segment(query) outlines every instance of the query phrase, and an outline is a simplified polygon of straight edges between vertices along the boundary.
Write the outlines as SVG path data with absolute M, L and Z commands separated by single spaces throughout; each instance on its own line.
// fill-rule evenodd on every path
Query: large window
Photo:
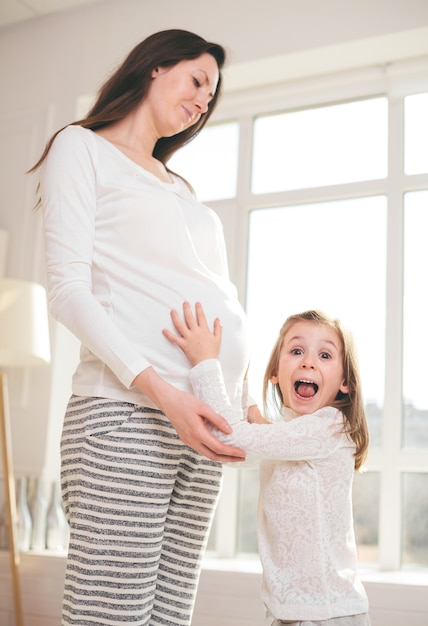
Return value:
M 208 129 L 196 141 L 192 155 L 187 147 L 175 157 L 173 169 L 186 175 L 223 220 L 233 276 L 249 318 L 252 355 L 250 378 L 252 395 L 260 402 L 264 366 L 280 327 L 289 314 L 314 307 L 341 318 L 353 332 L 357 344 L 371 443 L 365 472 L 354 475 L 354 517 L 360 562 L 385 569 L 428 567 L 428 391 L 423 357 L 428 353 L 428 334 L 426 322 L 426 278 L 428 270 L 428 84 L 426 66 L 421 73 L 409 63 L 397 72 L 392 65 L 386 80 L 384 70 L 331 77 L 314 85 L 309 81 L 254 93 L 254 105 L 249 94 L 233 96 Z M 227 469 L 224 489 L 208 548 L 220 556 L 256 555 L 256 508 L 258 492 L 257 470 Z M 201 171 L 191 164 L 202 163 L 208 154 L 216 154 L 216 160 Z M 214 193 L 209 188 L 213 177 L 216 182 Z
M 388 122 L 386 97 L 378 98 L 258 117 L 254 123 L 254 141 L 252 183 L 252 192 L 257 193 L 269 193 L 294 189 L 323 186 L 382 178 L 386 177 L 387 167 L 387 130 Z
M 239 136 L 239 125 L 236 121 L 219 125 L 208 127 L 181 151 L 171 158 L 168 165 L 172 170 L 177 172 L 191 183 L 199 199 L 203 201 L 207 199 L 211 201 L 221 199 L 234 197 L 236 193 L 238 159 L 237 159 Z

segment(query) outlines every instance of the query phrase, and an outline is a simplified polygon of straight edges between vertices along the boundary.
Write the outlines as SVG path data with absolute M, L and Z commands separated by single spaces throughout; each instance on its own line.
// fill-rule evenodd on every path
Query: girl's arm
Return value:
M 221 323 L 216 319 L 212 332 L 208 327 L 201 303 L 197 303 L 193 314 L 189 303 L 185 303 L 183 307 L 184 321 L 175 310 L 171 314 L 178 336 L 166 330 L 164 335 L 183 350 L 193 366 L 189 376 L 195 395 L 202 399 L 225 417 L 233 428 L 233 432 L 227 435 L 214 431 L 216 436 L 223 441 L 241 448 L 246 452 L 248 464 L 253 464 L 255 460 L 269 459 L 274 460 L 314 460 L 328 457 L 337 449 L 344 446 L 353 448 L 353 444 L 343 431 L 343 418 L 339 411 L 329 406 L 313 414 L 301 416 L 297 418 L 272 424 L 248 423 L 244 417 L 243 412 L 232 407 L 226 391 L 220 364 L 217 357 L 221 341 Z

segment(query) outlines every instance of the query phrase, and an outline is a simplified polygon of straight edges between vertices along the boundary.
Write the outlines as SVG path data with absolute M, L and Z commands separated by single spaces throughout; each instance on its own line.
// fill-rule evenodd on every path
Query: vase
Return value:
M 26 477 L 20 477 L 17 481 L 16 503 L 17 523 L 17 528 L 18 546 L 20 551 L 29 551 L 31 543 L 32 523 L 27 497 L 27 489 L 28 481 Z
M 41 478 L 37 478 L 33 480 L 32 491 L 29 507 L 32 520 L 31 549 L 35 551 L 41 551 L 46 549 L 46 535 L 47 519 L 48 503 L 45 494 L 45 481 Z
M 47 513 L 46 526 L 46 546 L 49 550 L 58 551 L 66 551 L 68 544 L 68 537 L 69 533 L 68 524 L 63 508 L 60 487 L 58 482 L 54 481 L 52 485 L 50 501 Z

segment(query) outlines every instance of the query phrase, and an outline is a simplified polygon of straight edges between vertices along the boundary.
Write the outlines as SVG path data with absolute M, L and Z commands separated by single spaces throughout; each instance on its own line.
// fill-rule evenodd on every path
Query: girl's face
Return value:
M 295 322 L 291 328 L 285 333 L 280 351 L 277 374 L 270 379 L 273 384 L 279 384 L 285 406 L 290 408 L 299 415 L 312 413 L 323 407 L 331 405 L 339 392 L 348 393 L 349 389 L 344 383 L 343 376 L 343 349 L 341 340 L 336 330 L 328 326 L 303 320 Z
M 195 59 L 184 60 L 171 67 L 157 67 L 152 72 L 152 83 L 147 97 L 143 104 L 149 107 L 154 131 L 157 138 L 171 136 L 176 134 L 195 124 L 208 109 L 208 105 L 215 93 L 219 78 L 219 72 L 216 60 L 208 52 Z

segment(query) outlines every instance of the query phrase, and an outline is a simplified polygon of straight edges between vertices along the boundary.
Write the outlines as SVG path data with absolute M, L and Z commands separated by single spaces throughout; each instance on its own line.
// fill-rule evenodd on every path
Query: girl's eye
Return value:
M 330 354 L 326 352 L 322 352 L 320 355 L 322 359 L 330 359 L 331 357 L 331 355 Z
M 300 355 L 302 354 L 302 350 L 299 348 L 296 348 L 292 349 L 291 353 L 295 355 Z

